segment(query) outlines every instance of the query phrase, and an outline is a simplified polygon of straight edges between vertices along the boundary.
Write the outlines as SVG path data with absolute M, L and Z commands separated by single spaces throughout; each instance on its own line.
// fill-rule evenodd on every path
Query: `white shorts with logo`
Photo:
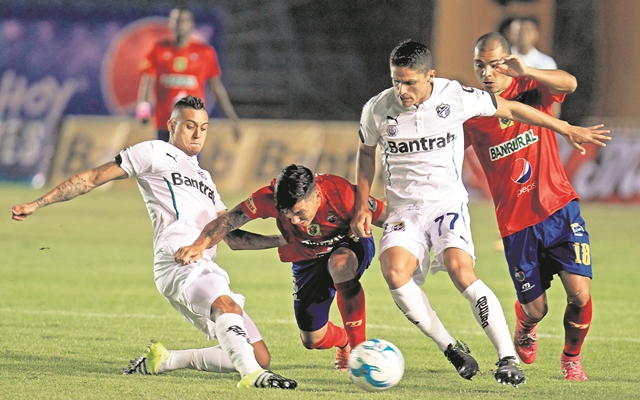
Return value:
M 229 285 L 230 281 L 227 272 L 209 258 L 203 258 L 192 264 L 183 265 L 175 261 L 174 254 L 179 246 L 166 246 L 156 252 L 154 264 L 154 277 L 157 288 L 175 309 L 189 322 L 208 336 L 209 340 L 215 338 L 214 323 L 210 318 L 210 312 L 211 304 L 219 297 L 223 295 L 229 296 L 243 309 L 245 299 L 243 295 L 231 292 Z M 247 333 L 252 343 L 263 339 L 255 325 L 243 310 L 243 317 Z
M 442 256 L 445 249 L 450 248 L 459 248 L 467 252 L 475 260 L 473 243 L 470 228 L 470 219 L 466 201 L 453 203 L 449 202 L 420 207 L 416 206 L 406 206 L 391 212 L 384 224 L 384 232 L 380 242 L 379 254 L 383 253 L 386 249 L 397 246 L 403 247 L 413 254 L 418 260 L 418 264 L 413 276 L 414 281 L 419 285 L 423 284 L 429 271 L 433 274 L 437 272 L 446 270 Z M 429 258 L 432 249 L 434 257 L 432 262 Z

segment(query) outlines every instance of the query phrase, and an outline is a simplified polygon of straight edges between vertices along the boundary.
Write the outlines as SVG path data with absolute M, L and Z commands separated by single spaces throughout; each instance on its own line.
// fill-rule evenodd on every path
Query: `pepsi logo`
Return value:
M 511 167 L 511 179 L 516 183 L 520 184 L 524 184 L 529 181 L 532 175 L 532 169 L 531 165 L 527 160 L 522 158 L 517 158 L 513 163 Z

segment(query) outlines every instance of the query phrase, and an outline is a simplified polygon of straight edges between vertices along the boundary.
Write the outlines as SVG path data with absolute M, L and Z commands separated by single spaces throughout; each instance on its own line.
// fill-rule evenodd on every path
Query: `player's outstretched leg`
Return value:
M 452 344 L 449 344 L 444 353 L 446 357 L 456 369 L 460 376 L 471 381 L 479 370 L 479 366 L 477 362 L 470 354 L 471 352 L 468 346 L 463 342 L 459 340 Z
M 527 364 L 531 364 L 536 360 L 538 346 L 536 328 L 537 323 L 530 319 L 524 312 L 520 303 L 516 300 L 515 305 L 516 323 L 514 335 L 514 345 L 517 353 L 521 361 Z
M 268 370 L 262 369 L 244 376 L 238 384 L 238 388 L 249 388 L 253 387 L 258 388 L 293 389 L 297 388 L 297 383 L 295 380 L 289 379 Z
M 515 387 L 522 383 L 526 384 L 526 379 L 524 373 L 518 365 L 517 357 L 508 356 L 500 359 L 496 364 L 497 368 L 494 372 L 494 376 L 497 382 L 505 385 L 510 384 Z
M 147 349 L 141 356 L 133 360 L 131 360 L 127 367 L 123 368 L 123 374 L 133 374 L 156 375 L 159 373 L 160 365 L 169 358 L 169 352 L 162 343 L 158 342 L 152 340 Z
M 572 357 L 567 355 L 563 353 L 561 357 L 561 368 L 564 376 L 566 380 L 583 381 L 589 380 L 581 364 L 581 359 L 580 354 Z

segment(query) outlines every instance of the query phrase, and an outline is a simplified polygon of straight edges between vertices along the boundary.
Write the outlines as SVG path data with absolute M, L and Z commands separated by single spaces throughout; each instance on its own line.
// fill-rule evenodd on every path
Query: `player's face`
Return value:
M 177 113 L 175 120 L 173 119 L 168 122 L 168 128 L 170 132 L 170 143 L 190 156 L 197 155 L 201 150 L 206 140 L 209 123 L 208 113 L 205 109 L 197 110 L 186 108 Z
M 391 77 L 395 94 L 404 107 L 409 107 L 413 105 L 419 105 L 425 101 L 430 97 L 432 90 L 432 82 L 435 75 L 435 70 L 430 70 L 425 73 L 406 67 L 396 66 L 391 66 Z
M 169 27 L 177 38 L 187 38 L 190 36 L 194 26 L 193 17 L 191 11 L 174 9 L 170 14 L 169 19 Z
M 313 220 L 316 214 L 320 204 L 320 193 L 316 190 L 312 195 L 305 199 L 299 201 L 289 210 L 285 210 L 284 215 L 295 225 L 305 227 L 309 226 Z
M 474 68 L 476 77 L 478 81 L 486 91 L 493 93 L 500 92 L 506 89 L 510 83 L 510 77 L 495 70 L 493 66 L 496 62 L 502 59 L 507 55 L 504 49 L 500 46 L 494 46 L 496 47 L 481 50 L 477 48 L 474 51 Z

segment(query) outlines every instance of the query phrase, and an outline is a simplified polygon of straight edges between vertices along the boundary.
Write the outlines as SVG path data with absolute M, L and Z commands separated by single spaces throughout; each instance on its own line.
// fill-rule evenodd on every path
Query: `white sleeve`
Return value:
M 375 101 L 379 96 L 376 96 L 368 101 L 363 108 L 362 115 L 361 113 L 360 129 L 359 134 L 361 142 L 368 146 L 375 147 L 379 142 L 380 138 L 380 134 L 377 126 L 373 109 Z
M 476 88 L 469 87 L 458 84 L 460 89 L 460 96 L 465 114 L 465 120 L 468 119 L 479 116 L 493 116 L 497 110 L 497 104 L 493 94 L 483 90 Z
M 120 167 L 127 173 L 129 177 L 134 177 L 143 173 L 148 172 L 151 168 L 155 152 L 151 141 L 145 141 L 129 147 L 121 151 L 116 159 Z

